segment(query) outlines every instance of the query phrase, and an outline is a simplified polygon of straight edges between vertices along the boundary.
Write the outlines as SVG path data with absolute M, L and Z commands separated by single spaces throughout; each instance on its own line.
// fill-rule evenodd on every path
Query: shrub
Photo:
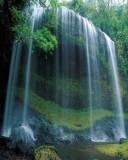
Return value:
M 33 35 L 33 38 L 35 42 L 36 47 L 37 47 L 45 51 L 45 53 L 49 53 L 52 54 L 54 50 L 57 46 L 58 43 L 56 37 L 47 29 L 49 28 L 44 27 L 42 28 L 41 29 L 36 31 Z

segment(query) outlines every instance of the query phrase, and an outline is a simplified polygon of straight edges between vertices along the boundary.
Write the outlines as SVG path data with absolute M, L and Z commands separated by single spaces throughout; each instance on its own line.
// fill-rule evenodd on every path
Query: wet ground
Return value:
M 94 144 L 88 145 L 84 146 L 86 145 L 73 144 L 67 145 L 63 145 L 63 144 L 57 147 L 58 148 L 57 150 L 59 154 L 62 158 L 62 160 L 118 160 L 118 158 L 116 159 L 111 158 L 113 157 L 109 157 L 97 152 L 95 148 L 95 145 Z
M 54 147 L 56 148 L 56 152 L 61 159 L 62 160 L 124 160 L 119 158 L 114 158 L 106 156 L 100 153 L 96 150 L 96 145 L 101 145 L 99 144 L 84 144 L 74 143 L 70 144 L 64 143 L 66 144 L 62 143 Z M 0 138 L 0 160 L 34 160 L 34 157 L 23 153 L 17 148 L 13 149 L 10 149 L 8 145 L 8 140 L 3 139 L 1 140 Z M 56 160 L 54 159 L 38 159 L 41 160 Z
M 29 155 L 22 153 L 18 148 L 14 148 L 14 149 L 10 147 L 10 143 L 11 144 L 9 139 L 1 137 L 0 138 L 0 160 L 33 160 L 33 157 Z

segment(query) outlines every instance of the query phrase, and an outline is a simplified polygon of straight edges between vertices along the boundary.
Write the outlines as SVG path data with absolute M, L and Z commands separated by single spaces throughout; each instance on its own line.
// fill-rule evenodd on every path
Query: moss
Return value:
M 68 93 L 72 94 L 74 93 L 77 94 L 84 95 L 85 93 L 85 92 L 81 85 L 80 86 L 80 81 L 72 79 L 65 78 L 63 79 L 57 79 L 56 82 L 57 84 L 56 89 L 58 90 L 62 90 L 63 94 L 64 93 L 70 94 Z
M 96 150 L 101 153 L 114 158 L 115 157 L 119 157 L 124 159 L 122 160 L 128 160 L 128 142 L 121 144 L 110 144 L 100 145 L 96 146 Z
M 58 106 L 57 104 L 51 101 L 46 100 L 43 98 L 38 96 L 34 93 L 31 92 L 29 95 L 30 95 L 29 99 L 30 105 L 35 111 L 39 113 L 46 119 L 52 123 L 57 124 L 55 125 L 66 127 L 71 129 L 74 130 L 78 131 L 86 129 L 90 127 L 91 126 L 90 119 L 90 115 L 88 111 L 84 109 L 78 110 L 69 109 Z M 106 117 L 111 117 L 112 115 L 113 114 L 109 111 L 105 110 L 95 110 L 95 115 L 93 118 L 94 123 L 99 120 Z M 19 93 L 19 97 L 22 101 L 23 93 L 23 89 L 20 89 L 18 93 Z
M 59 156 L 57 154 L 54 147 L 52 146 L 42 146 L 38 148 L 35 150 L 35 160 L 61 160 Z
M 70 95 L 79 94 L 81 96 L 85 96 L 85 87 L 84 87 L 81 85 L 79 80 L 75 80 L 71 78 L 58 78 L 57 80 L 56 76 L 54 79 L 54 77 L 50 78 L 44 78 L 36 74 L 32 74 L 33 78 L 40 83 L 45 84 L 43 85 L 49 86 L 56 89 L 56 91 L 60 91 L 64 94 L 66 95 Z

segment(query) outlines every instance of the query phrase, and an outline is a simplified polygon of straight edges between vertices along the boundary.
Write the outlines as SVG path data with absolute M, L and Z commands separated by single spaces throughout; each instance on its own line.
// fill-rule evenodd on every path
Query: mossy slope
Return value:
M 128 160 L 128 142 L 127 142 L 123 144 L 110 144 L 98 145 L 96 146 L 96 150 L 101 153 L 106 155 L 107 156 L 113 157 L 114 158 L 119 157 L 124 160 Z
M 61 126 L 77 131 L 83 130 L 88 128 L 91 126 L 90 119 L 90 115 L 88 111 L 84 109 L 82 110 L 77 110 L 64 108 L 59 106 L 55 103 L 51 101 L 49 101 L 39 96 L 32 92 L 31 91 L 29 99 L 30 105 L 35 111 L 39 113 L 46 119 L 52 123 L 57 124 L 55 125 Z M 94 123 L 99 120 L 106 117 L 111 117 L 112 115 L 113 114 L 109 111 L 105 110 L 96 110 L 95 112 L 95 116 L 93 117 L 93 121 Z M 18 97 L 22 100 L 23 95 L 23 91 L 21 88 L 18 93 L 19 93 Z

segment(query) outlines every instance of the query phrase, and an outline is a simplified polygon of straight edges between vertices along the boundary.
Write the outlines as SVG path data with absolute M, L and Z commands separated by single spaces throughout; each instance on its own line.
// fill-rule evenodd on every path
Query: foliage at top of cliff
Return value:
M 65 5 L 84 17 L 86 17 L 92 21 L 96 26 L 100 28 L 112 38 L 115 42 L 117 46 L 119 64 L 120 74 L 121 72 L 122 76 L 127 77 L 128 75 L 128 51 L 128 2 L 124 4 L 120 5 L 112 5 L 111 2 L 112 4 L 111 0 L 105 0 L 91 1 L 85 0 L 83 3 L 83 0 L 73 0 L 75 1 L 71 1 Z
M 12 31 L 14 32 L 16 41 L 20 41 L 24 42 L 29 39 L 32 38 L 34 40 L 36 47 L 44 51 L 43 53 L 47 54 L 51 54 L 57 46 L 58 43 L 57 40 L 52 31 L 49 30 L 51 29 L 50 27 L 51 25 L 50 24 L 45 27 L 44 26 L 40 28 L 35 32 L 32 32 L 31 26 L 28 24 L 27 19 L 24 12 L 23 11 L 16 8 L 17 7 L 12 7 L 11 11 L 12 17 L 13 26 L 12 27 Z
M 0 0 L 0 7 L 4 6 L 3 5 L 3 0 Z
M 24 41 L 29 38 L 30 38 L 32 33 L 31 30 L 31 29 L 27 23 L 27 20 L 26 20 L 24 12 L 21 11 L 23 10 L 19 10 L 15 7 L 12 7 L 11 9 L 12 23 L 13 23 L 12 26 L 12 31 L 13 31 L 15 35 L 15 39 L 18 41 Z
M 91 20 L 95 25 L 99 27 L 105 32 L 116 42 L 118 53 L 119 67 L 121 75 L 127 79 L 128 73 L 128 44 L 128 20 L 127 22 L 128 16 L 128 3 L 121 5 L 111 5 L 111 0 L 103 0 L 93 1 L 85 0 L 83 3 L 83 0 L 75 0 L 68 2 L 64 2 L 60 4 L 58 0 L 40 0 L 40 4 L 44 7 L 51 8 L 53 9 L 53 13 L 56 13 L 57 8 L 59 5 L 65 5 L 69 8 L 73 9 L 74 11 L 79 13 L 81 15 Z M 18 37 L 17 39 L 21 38 L 22 39 L 25 37 L 29 37 L 31 32 L 30 33 L 29 27 L 24 23 L 20 23 L 21 18 L 17 24 L 16 22 L 12 21 L 13 28 L 13 32 L 15 32 Z M 21 0 L 20 2 L 15 0 L 11 0 L 7 2 L 11 11 L 13 7 L 17 8 L 17 10 L 22 11 L 23 8 L 26 4 L 29 5 L 30 0 Z M 55 14 L 49 14 L 50 19 L 49 17 L 48 23 L 49 22 L 46 26 L 53 35 L 53 30 L 55 22 Z M 0 9 L 1 7 L 5 1 L 1 0 L 0 1 Z M 13 12 L 17 18 L 17 14 L 22 15 L 18 12 L 14 12 L 13 8 Z M 14 14 L 10 17 L 14 19 Z M 37 2 L 37 0 L 32 0 L 33 2 Z M 16 24 L 15 26 L 13 25 Z

